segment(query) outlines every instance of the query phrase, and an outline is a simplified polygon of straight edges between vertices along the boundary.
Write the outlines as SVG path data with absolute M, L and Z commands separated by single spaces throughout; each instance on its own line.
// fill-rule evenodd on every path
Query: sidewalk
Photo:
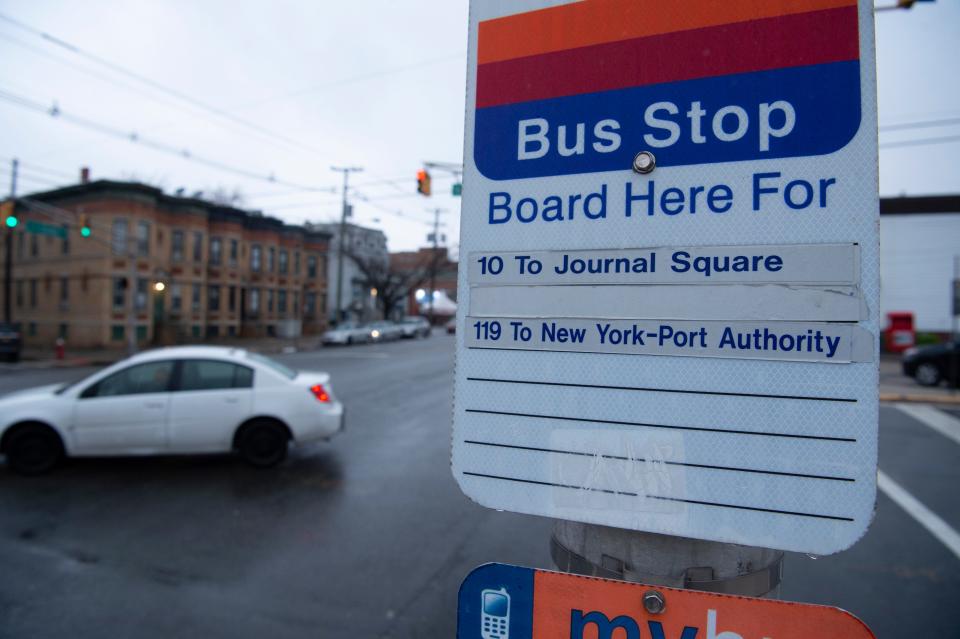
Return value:
M 72 350 L 68 348 L 64 360 L 55 359 L 52 350 L 27 349 L 23 351 L 21 361 L 17 363 L 0 362 L 0 374 L 26 370 L 61 368 L 68 368 L 109 365 L 126 357 L 126 349 Z M 291 340 L 278 338 L 224 340 L 195 344 L 203 346 L 221 346 L 242 348 L 264 354 L 315 350 L 321 348 L 321 336 L 309 336 Z M 142 347 L 140 351 L 149 350 L 156 347 Z

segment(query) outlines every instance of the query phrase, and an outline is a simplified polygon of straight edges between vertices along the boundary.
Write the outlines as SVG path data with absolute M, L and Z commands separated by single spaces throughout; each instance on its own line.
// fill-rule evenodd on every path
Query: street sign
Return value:
M 62 239 L 67 237 L 67 228 L 62 226 L 58 226 L 31 220 L 26 221 L 26 232 L 60 238 Z
M 691 639 L 871 639 L 875 636 L 864 623 L 854 616 L 838 608 L 653 586 L 524 568 L 501 564 L 487 564 L 472 571 L 461 585 L 458 604 L 458 639 L 554 639 L 560 637 L 610 639 L 616 638 Z
M 462 204 L 452 471 L 465 495 L 491 508 L 663 534 L 820 554 L 846 549 L 864 534 L 873 515 L 876 490 L 879 300 L 876 111 L 872 3 L 868 0 L 686 0 L 675 2 L 525 0 L 516 2 L 471 0 L 464 178 L 469 182 Z

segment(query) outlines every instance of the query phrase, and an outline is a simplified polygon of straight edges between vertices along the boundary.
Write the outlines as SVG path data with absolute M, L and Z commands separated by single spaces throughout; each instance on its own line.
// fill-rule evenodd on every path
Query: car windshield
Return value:
M 259 353 L 247 352 L 247 358 L 253 361 L 264 365 L 291 380 L 295 378 L 298 374 L 296 371 L 268 357 L 258 354 Z

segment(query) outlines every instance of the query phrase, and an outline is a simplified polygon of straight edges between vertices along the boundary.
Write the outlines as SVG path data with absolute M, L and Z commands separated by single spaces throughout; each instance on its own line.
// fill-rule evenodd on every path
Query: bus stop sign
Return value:
M 492 508 L 641 531 L 824 555 L 848 548 L 865 533 L 873 515 L 876 494 L 879 279 L 876 97 L 872 0 L 582 0 L 471 0 L 452 455 L 452 472 L 466 496 Z

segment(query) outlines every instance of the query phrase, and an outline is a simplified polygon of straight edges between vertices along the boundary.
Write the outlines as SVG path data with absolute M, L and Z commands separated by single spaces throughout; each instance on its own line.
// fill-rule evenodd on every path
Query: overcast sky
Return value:
M 105 1 L 0 0 L 0 16 L 20 21 L 20 26 L 0 18 L 0 192 L 7 191 L 10 157 L 22 160 L 21 194 L 75 181 L 80 166 L 90 166 L 93 178 L 135 179 L 173 191 L 240 190 L 247 206 L 292 222 L 335 220 L 339 215 L 339 193 L 312 189 L 340 188 L 341 177 L 330 170 L 331 165 L 360 166 L 364 172 L 350 176 L 356 186 L 355 222 L 384 229 L 391 250 L 409 250 L 425 244 L 433 209 L 440 206 L 450 244 L 458 243 L 459 199 L 449 195 L 454 176 L 433 170 L 435 196 L 427 199 L 415 193 L 415 174 L 424 161 L 462 162 L 467 15 L 467 0 L 261 2 L 160 0 Z M 877 27 L 882 195 L 960 193 L 960 82 L 960 1 L 940 0 L 903 11 L 879 13 Z M 177 91 L 193 105 L 41 38 L 23 25 L 49 34 L 103 60 Z M 216 168 L 149 146 L 154 143 L 229 167 Z M 136 143 L 90 128 L 101 125 L 139 136 Z M 953 141 L 916 146 L 885 146 L 892 143 L 954 137 Z M 56 118 L 36 111 L 56 104 L 63 116 Z M 888 129 L 883 127 L 917 123 L 919 128 Z M 286 186 L 254 178 L 272 175 Z M 66 120 L 82 117 L 85 127 Z M 952 123 L 925 126 L 941 119 Z

